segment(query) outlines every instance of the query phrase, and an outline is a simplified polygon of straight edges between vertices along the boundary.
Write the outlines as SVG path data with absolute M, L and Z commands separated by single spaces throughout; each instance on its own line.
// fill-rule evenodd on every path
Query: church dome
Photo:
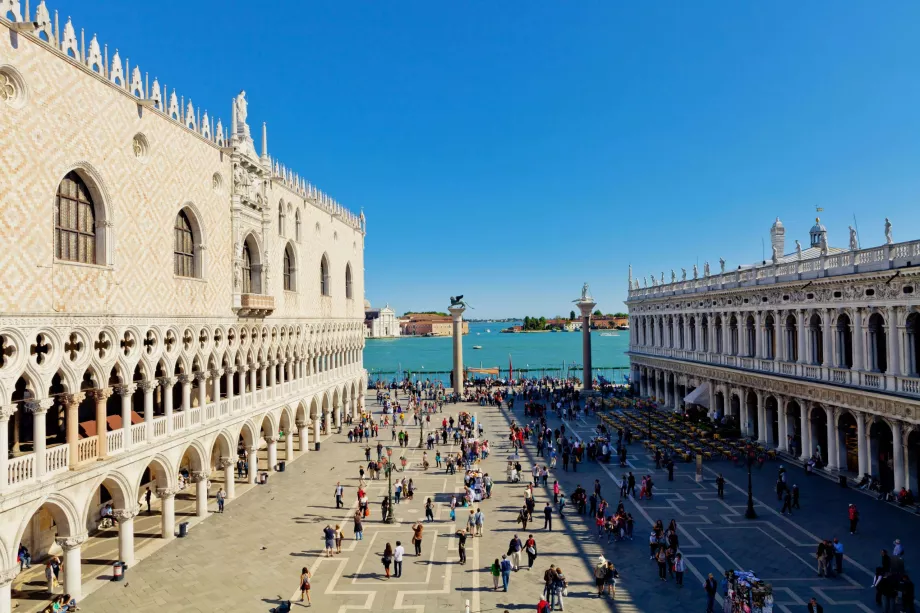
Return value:
M 827 244 L 827 231 L 824 225 L 820 223 L 820 218 L 816 218 L 815 224 L 810 231 L 810 247 L 820 247 Z
M 365 310 L 367 310 L 371 309 L 371 303 L 369 300 L 365 299 L 364 302 L 364 306 Z
M 819 233 L 826 232 L 826 229 L 824 225 L 820 223 L 820 218 L 816 218 L 815 223 L 810 232 L 813 233 Z

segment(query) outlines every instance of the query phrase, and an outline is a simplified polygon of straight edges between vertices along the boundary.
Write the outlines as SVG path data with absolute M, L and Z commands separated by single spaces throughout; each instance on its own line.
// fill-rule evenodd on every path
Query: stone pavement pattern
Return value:
M 877 550 L 914 526 L 917 519 L 816 478 L 802 485 L 804 511 L 790 519 L 778 516 L 772 506 L 758 505 L 758 521 L 744 520 L 743 471 L 727 465 L 707 465 L 706 482 L 698 485 L 691 477 L 692 465 L 679 465 L 676 482 L 668 483 L 662 470 L 656 475 L 657 493 L 653 502 L 626 502 L 637 521 L 634 542 L 603 544 L 596 539 L 593 525 L 570 509 L 564 522 L 555 517 L 553 533 L 543 532 L 541 519 L 524 531 L 514 522 L 523 500 L 524 485 L 509 485 L 505 481 L 506 431 L 511 419 L 522 420 L 521 412 L 469 405 L 448 405 L 444 414 L 467 410 L 481 419 L 494 450 L 483 466 L 497 482 L 491 499 L 481 505 L 486 517 L 485 537 L 468 540 L 468 565 L 458 565 L 456 531 L 462 525 L 463 513 L 458 511 L 456 524 L 448 519 L 450 494 L 462 488 L 462 476 L 436 472 L 433 466 L 426 474 L 420 469 L 421 451 L 415 448 L 419 428 L 406 427 L 412 437 L 407 474 L 417 485 L 416 499 L 396 506 L 397 525 L 381 525 L 379 501 L 386 491 L 385 481 L 370 482 L 372 513 L 362 541 L 353 541 L 352 521 L 359 467 L 364 461 L 363 446 L 334 434 L 321 451 L 289 464 L 287 472 L 273 475 L 270 483 L 235 501 L 223 516 L 214 516 L 194 528 L 188 539 L 178 539 L 130 570 L 126 582 L 107 585 L 85 600 L 86 611 L 264 611 L 296 593 L 300 567 L 309 566 L 313 572 L 313 606 L 323 611 L 463 611 L 467 599 L 473 611 L 532 610 L 542 590 L 542 572 L 550 563 L 563 566 L 570 584 L 566 607 L 587 611 L 702 611 L 706 603 L 700 585 L 704 574 L 737 565 L 751 568 L 776 585 L 778 611 L 802 610 L 812 594 L 842 613 L 872 610 L 870 578 L 854 564 L 873 569 Z M 675 517 L 681 529 L 681 547 L 691 562 L 683 590 L 659 582 L 647 550 L 647 522 L 660 517 L 665 522 Z M 514 572 L 508 594 L 493 591 L 488 565 L 506 551 L 512 535 L 534 534 L 540 553 L 533 571 Z M 842 535 L 849 555 L 842 579 L 826 580 L 814 576 L 812 531 L 827 536 Z M 586 463 L 576 472 L 550 474 L 570 493 L 579 483 L 589 490 L 595 478 L 601 479 L 605 496 L 618 500 L 611 476 L 620 477 L 620 468 Z M 592 566 L 601 553 L 614 561 L 622 575 L 615 604 L 594 597 Z M 408 552 L 401 579 L 385 579 L 380 559 L 384 544 L 401 539 Z M 423 517 L 427 496 L 436 501 L 436 521 L 426 525 L 422 557 L 413 557 L 410 524 Z M 328 523 L 340 523 L 346 534 L 342 555 L 323 559 L 321 529 Z M 840 496 L 855 497 L 863 509 L 865 530 L 857 538 L 845 534 L 845 505 Z M 768 505 L 774 466 L 769 465 L 756 476 L 755 493 Z M 651 459 L 634 443 L 629 460 L 637 476 L 650 471 Z M 725 501 L 717 501 L 710 467 L 724 470 L 729 481 Z M 346 509 L 335 510 L 333 491 L 336 480 L 346 485 Z M 526 471 L 536 459 L 532 443 L 527 445 L 522 461 Z M 589 433 L 594 423 L 580 420 L 572 425 L 582 436 Z M 537 510 L 551 497 L 550 489 L 537 488 Z M 390 443 L 390 435 L 381 431 L 383 443 Z M 371 397 L 366 406 L 377 410 Z

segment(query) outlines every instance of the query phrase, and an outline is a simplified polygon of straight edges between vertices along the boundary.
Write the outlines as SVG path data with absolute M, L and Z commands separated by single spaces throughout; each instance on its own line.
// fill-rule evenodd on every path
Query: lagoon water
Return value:
M 582 355 L 582 332 L 500 334 L 499 330 L 512 324 L 508 322 L 495 323 L 469 323 L 470 333 L 463 338 L 463 354 L 465 367 L 499 367 L 506 377 L 510 356 L 515 372 L 525 371 L 530 376 L 541 375 L 545 368 L 546 374 L 566 374 L 562 369 L 576 363 L 580 368 L 570 374 L 580 374 Z M 392 339 L 367 339 L 364 351 L 364 365 L 373 380 L 380 377 L 391 379 L 397 374 L 447 380 L 452 364 L 452 339 L 448 337 L 407 337 Z M 605 376 L 610 381 L 621 382 L 628 369 L 629 331 L 592 331 L 592 360 L 595 373 Z M 473 345 L 479 345 L 483 349 L 475 350 Z

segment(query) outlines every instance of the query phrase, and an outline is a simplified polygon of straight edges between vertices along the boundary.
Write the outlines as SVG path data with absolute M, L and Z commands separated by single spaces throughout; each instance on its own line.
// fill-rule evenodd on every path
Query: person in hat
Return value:
M 594 569 L 594 574 L 598 591 L 597 595 L 600 597 L 603 596 L 604 588 L 606 582 L 607 572 L 607 561 L 603 556 L 599 556 L 597 564 Z

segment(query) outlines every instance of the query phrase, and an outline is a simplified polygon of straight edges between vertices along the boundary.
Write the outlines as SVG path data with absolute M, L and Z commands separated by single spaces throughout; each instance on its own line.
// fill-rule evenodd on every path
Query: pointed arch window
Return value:
M 296 291 L 296 280 L 293 249 L 289 243 L 284 250 L 282 271 L 283 281 L 283 289 L 287 291 Z
M 247 294 L 253 293 L 252 274 L 252 258 L 249 244 L 244 242 L 242 258 L 242 293 Z
M 88 187 L 76 172 L 70 171 L 59 184 L 55 200 L 55 231 L 54 238 L 56 259 L 93 264 L 97 264 L 96 251 L 96 213 L 94 204 Z
M 346 265 L 345 276 L 345 289 L 346 299 L 353 299 L 352 281 L 352 273 L 350 263 Z
M 295 213 L 295 238 L 299 243 L 301 240 L 301 218 L 300 209 L 298 208 Z
M 321 259 L 320 268 L 320 277 L 321 295 L 326 296 L 331 296 L 328 257 L 324 254 Z
M 176 218 L 174 229 L 174 274 L 178 276 L 187 277 L 195 277 L 195 253 L 194 238 L 191 224 L 185 211 L 180 211 Z

